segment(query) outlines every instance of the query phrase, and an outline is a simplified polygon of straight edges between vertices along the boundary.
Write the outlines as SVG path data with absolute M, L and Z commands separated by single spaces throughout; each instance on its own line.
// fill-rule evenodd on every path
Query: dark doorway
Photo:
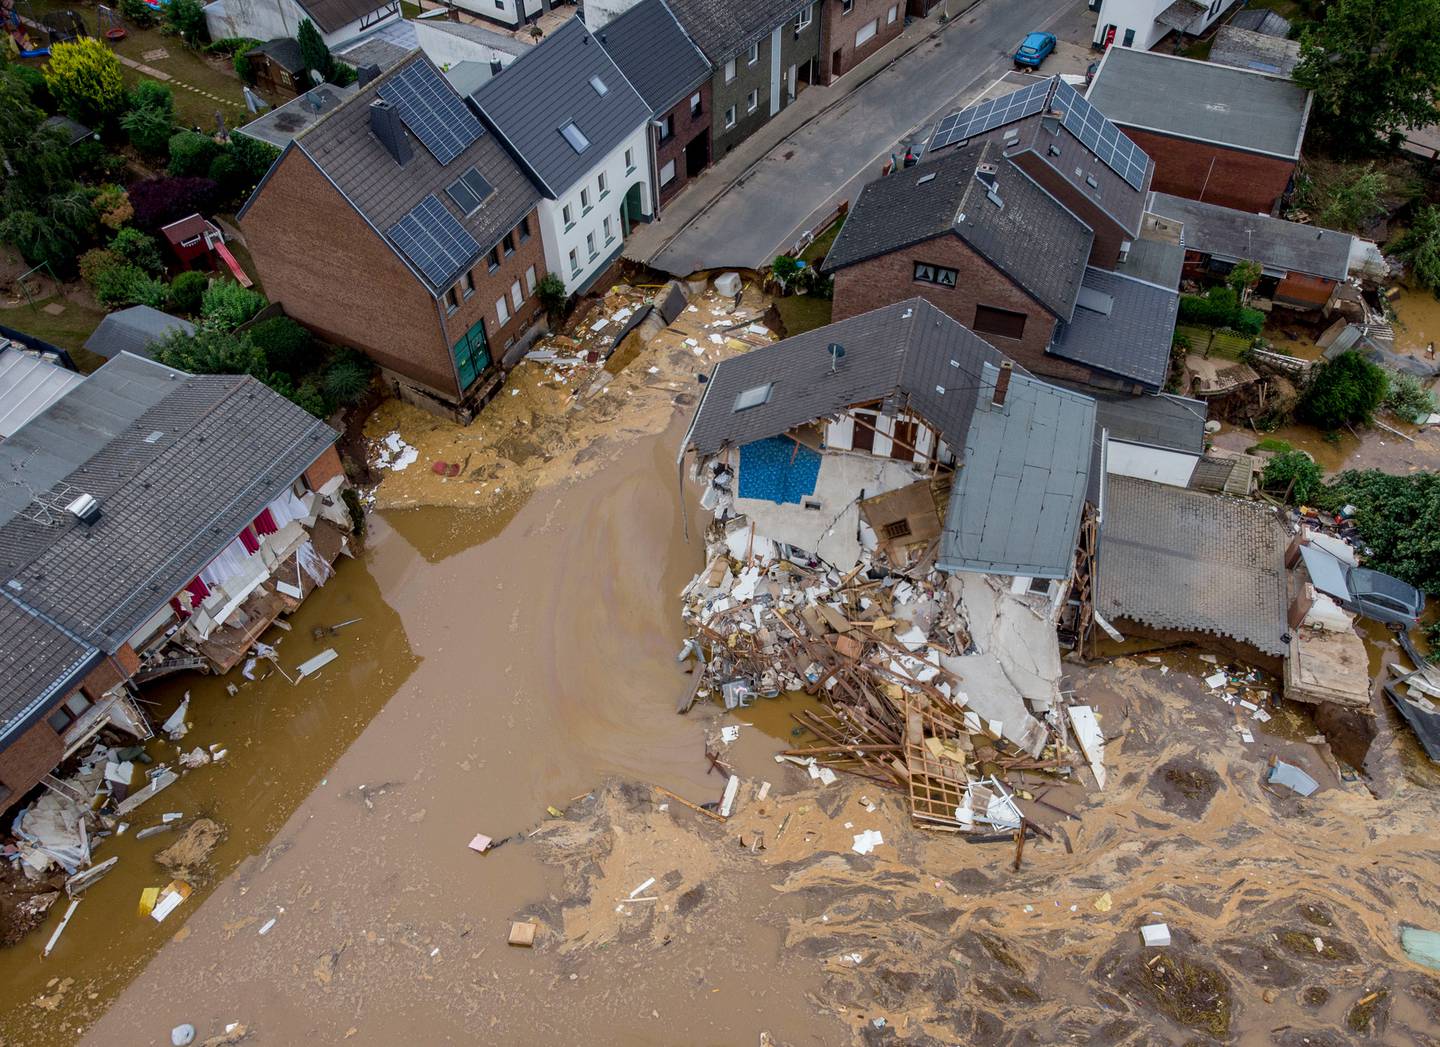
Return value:
M 693 178 L 705 170 L 709 163 L 710 153 L 710 147 L 709 128 L 699 133 L 685 148 L 685 165 L 687 178 Z
M 874 429 L 877 419 L 876 415 L 869 413 L 856 412 L 852 440 L 852 448 L 856 451 L 873 452 L 875 434 Z
M 837 49 L 833 52 L 832 59 L 832 76 L 837 77 L 841 75 L 843 71 L 843 49 Z
M 918 423 L 897 418 L 894 423 L 891 453 L 890 457 L 895 459 L 910 460 L 914 458 L 918 432 Z

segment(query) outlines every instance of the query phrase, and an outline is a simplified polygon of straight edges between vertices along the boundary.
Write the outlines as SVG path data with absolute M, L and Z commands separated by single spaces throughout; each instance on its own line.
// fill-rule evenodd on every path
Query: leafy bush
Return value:
M 224 331 L 230 331 L 254 317 L 267 303 L 265 297 L 258 292 L 245 288 L 231 279 L 214 282 L 204 293 L 202 299 L 201 314 L 208 327 Z
M 1210 289 L 1205 296 L 1182 295 L 1179 302 L 1178 323 L 1229 328 L 1243 334 L 1256 335 L 1263 329 L 1265 315 L 1257 310 L 1241 307 L 1236 289 L 1225 286 L 1218 286 Z
M 196 213 L 204 213 L 210 211 L 217 198 L 217 184 L 207 178 L 157 178 L 136 183 L 129 188 L 129 197 L 135 211 L 134 222 L 137 227 L 148 230 L 156 230 L 161 226 Z
M 175 132 L 173 98 L 169 86 L 150 80 L 141 80 L 128 94 L 129 109 L 121 118 L 120 122 L 132 145 L 147 156 L 158 157 L 166 154 L 171 136 Z
M 169 0 L 165 10 L 165 24 L 167 31 L 180 36 L 188 45 L 195 46 L 206 31 L 206 20 L 202 4 L 195 0 Z
M 52 44 L 45 74 L 48 87 L 58 106 L 77 120 L 93 125 L 119 113 L 125 106 L 125 92 L 122 66 L 118 59 L 105 45 L 95 38 L 82 37 L 72 42 Z
M 173 176 L 180 177 L 204 176 L 208 174 L 212 161 L 221 152 L 222 146 L 208 135 L 190 130 L 182 130 L 171 137 L 168 144 L 170 159 L 167 171 Z
M 280 154 L 280 149 L 247 135 L 237 135 L 232 138 L 229 153 L 240 166 L 246 188 L 253 186 L 263 177 Z
M 1266 465 L 1262 477 L 1263 487 L 1268 491 L 1284 495 L 1288 490 L 1290 500 L 1297 504 L 1309 504 L 1320 491 L 1322 486 L 1322 471 L 1310 456 L 1301 451 L 1288 450 L 1271 458 Z
M 1317 225 L 1359 233 L 1386 211 L 1385 197 L 1398 187 L 1392 185 L 1388 175 L 1368 164 L 1362 167 L 1342 166 L 1333 169 L 1320 165 L 1307 165 L 1296 181 L 1295 204 L 1310 213 Z
M 354 67 L 341 62 L 334 62 L 328 79 L 330 83 L 341 87 L 350 86 L 358 81 L 358 72 Z
M 239 195 L 243 186 L 243 173 L 239 163 L 231 152 L 227 150 L 216 155 L 211 162 L 208 171 L 208 177 L 216 182 L 223 197 L 228 199 Z
M 229 56 L 251 49 L 260 43 L 252 38 L 236 37 L 224 37 L 205 46 L 204 50 L 208 53 Z
M 1336 429 L 1348 423 L 1367 423 L 1388 392 L 1388 378 L 1385 370 L 1367 360 L 1357 352 L 1350 351 L 1315 367 L 1297 408 L 1302 418 L 1326 430 Z
M 137 266 L 123 262 L 103 269 L 97 274 L 93 287 L 96 298 L 101 304 L 112 309 L 140 304 L 162 309 L 166 301 L 168 289 L 166 285 Z
M 1422 472 L 1396 477 L 1376 470 L 1343 472 L 1325 490 L 1323 507 L 1333 510 L 1348 503 L 1358 507 L 1355 521 L 1361 540 L 1371 550 L 1366 566 L 1392 574 L 1432 596 L 1440 596 L 1440 529 L 1433 523 L 1440 518 L 1440 473 Z
M 78 260 L 78 270 L 83 281 L 93 289 L 97 279 L 104 270 L 125 264 L 123 258 L 113 251 L 101 248 L 95 248 L 85 252 Z
M 367 360 L 353 353 L 341 353 L 327 368 L 323 377 L 323 389 L 328 400 L 338 405 L 354 404 L 363 398 L 370 385 L 372 370 Z
M 57 104 L 50 92 L 44 73 L 38 68 L 18 64 L 14 64 L 9 67 L 13 75 L 27 88 L 29 103 L 48 113 L 54 113 Z
M 264 356 L 246 335 L 233 332 L 201 327 L 193 335 L 177 330 L 153 347 L 155 358 L 161 362 L 193 374 L 249 374 L 263 380 L 268 376 Z
M 547 273 L 537 284 L 537 294 L 551 324 L 557 324 L 563 314 L 568 296 L 562 279 L 554 273 Z
M 261 41 L 253 40 L 244 40 L 233 52 L 232 62 L 237 74 L 246 85 L 254 86 L 256 79 L 256 73 L 248 57 L 249 52 L 260 45 Z
M 167 306 L 170 311 L 196 316 L 201 310 L 204 293 L 209 283 L 209 275 L 196 271 L 184 271 L 177 275 L 171 283 L 167 297 Z
M 159 13 L 142 0 L 119 0 L 118 7 L 125 21 L 138 28 L 146 28 L 153 27 L 159 20 Z
M 276 316 L 257 323 L 246 332 L 254 343 L 264 354 L 271 369 L 293 375 L 304 373 L 314 364 L 316 355 L 313 351 L 313 338 L 307 330 L 288 316 Z
M 1424 633 L 1429 655 L 1429 660 L 1433 662 L 1440 662 L 1440 618 L 1425 627 Z M 350 489 L 346 488 L 343 494 L 351 494 Z
M 133 227 L 126 227 L 117 232 L 110 244 L 110 250 L 129 263 L 151 274 L 159 274 L 164 271 L 165 265 L 158 244 L 154 238 Z
M 1392 247 L 1392 253 L 1410 265 L 1415 281 L 1426 288 L 1440 295 L 1440 207 L 1431 205 L 1417 210 L 1412 226 Z
M 1420 420 L 1437 411 L 1436 399 L 1419 378 L 1411 374 L 1392 370 L 1389 374 L 1389 388 L 1382 404 L 1402 417 L 1410 421 Z
M 788 255 L 778 255 L 772 264 L 772 275 L 780 282 L 788 287 L 800 270 L 800 262 L 795 258 Z

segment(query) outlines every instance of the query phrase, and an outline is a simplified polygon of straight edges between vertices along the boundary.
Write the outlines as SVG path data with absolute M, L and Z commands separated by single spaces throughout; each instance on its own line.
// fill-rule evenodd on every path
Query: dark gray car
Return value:
M 1360 567 L 1349 567 L 1344 574 L 1348 593 L 1339 600 L 1345 609 L 1384 623 L 1407 629 L 1416 625 L 1424 609 L 1425 597 L 1421 592 L 1401 580 L 1377 571 Z

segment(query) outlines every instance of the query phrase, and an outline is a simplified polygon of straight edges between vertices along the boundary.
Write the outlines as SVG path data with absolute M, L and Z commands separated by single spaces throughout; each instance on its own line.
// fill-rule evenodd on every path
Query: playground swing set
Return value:
M 68 42 L 91 35 L 81 14 L 73 10 L 52 11 L 36 17 L 29 0 L 0 0 L 0 25 L 5 29 L 0 41 L 11 48 L 14 58 L 40 58 L 49 56 L 51 46 L 57 43 Z M 122 40 L 129 34 L 119 13 L 112 7 L 101 4 L 97 6 L 97 22 L 101 37 L 112 43 Z M 158 12 L 168 0 L 143 0 L 147 5 Z M 31 35 L 33 31 L 44 32 L 43 42 Z

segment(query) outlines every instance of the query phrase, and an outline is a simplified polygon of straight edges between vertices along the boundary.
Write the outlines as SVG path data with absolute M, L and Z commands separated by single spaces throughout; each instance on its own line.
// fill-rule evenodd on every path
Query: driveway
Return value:
M 942 28 L 928 21 L 910 31 L 928 33 L 919 44 L 908 34 L 899 46 L 914 48 L 878 71 L 861 66 L 836 86 L 811 88 L 796 105 L 820 105 L 815 115 L 768 148 L 745 150 L 745 143 L 689 187 L 666 211 L 662 221 L 639 232 L 625 255 L 677 275 L 715 267 L 760 268 L 844 199 L 853 199 L 864 183 L 879 175 L 885 159 L 910 141 L 917 141 L 933 121 L 975 97 L 1012 68 L 1010 53 L 1027 31 L 1043 29 L 1057 33 L 1063 46 L 1046 62 L 1042 73 L 1082 73 L 1089 59 L 1087 43 L 1094 17 L 1077 0 L 985 0 Z M 773 123 L 755 137 L 775 133 Z

